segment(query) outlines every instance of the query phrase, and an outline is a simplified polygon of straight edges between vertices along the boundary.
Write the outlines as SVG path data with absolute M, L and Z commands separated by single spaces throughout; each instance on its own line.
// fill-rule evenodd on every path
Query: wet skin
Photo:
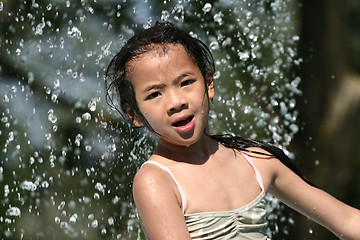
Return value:
M 181 45 L 168 44 L 165 50 L 159 46 L 153 50 L 149 51 L 130 63 L 131 72 L 130 77 L 131 82 L 134 87 L 136 97 L 138 104 L 140 110 L 154 130 L 158 133 L 159 149 L 168 149 L 172 151 L 177 151 L 184 147 L 188 147 L 195 144 L 199 145 L 204 140 L 208 138 L 204 133 L 207 126 L 209 108 L 208 99 L 214 97 L 214 91 L 212 83 L 212 79 L 208 79 L 209 86 L 206 90 L 203 76 L 200 70 L 186 51 Z M 135 116 L 134 122 L 137 126 L 142 124 Z

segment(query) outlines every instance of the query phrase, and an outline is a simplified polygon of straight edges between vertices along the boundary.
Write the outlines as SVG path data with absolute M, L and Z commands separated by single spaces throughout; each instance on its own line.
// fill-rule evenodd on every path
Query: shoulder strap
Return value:
M 184 215 L 187 205 L 185 193 L 182 188 L 181 186 L 175 178 L 169 168 L 160 163 L 151 160 L 147 160 L 149 161 L 144 162 L 141 167 L 146 164 L 151 163 L 149 164 L 153 164 L 159 167 L 163 170 L 167 172 L 172 178 L 176 185 L 179 191 L 181 197 L 182 205 L 182 211 Z
M 256 177 L 257 180 L 262 190 L 262 192 L 265 192 L 264 187 L 263 181 L 261 176 L 259 172 L 248 155 L 242 151 L 241 152 L 241 153 L 244 157 L 249 163 L 252 167 L 255 173 Z

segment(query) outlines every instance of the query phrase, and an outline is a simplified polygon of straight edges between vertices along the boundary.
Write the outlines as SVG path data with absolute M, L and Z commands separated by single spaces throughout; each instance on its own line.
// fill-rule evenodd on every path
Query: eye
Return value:
M 150 94 L 146 97 L 146 100 L 150 100 L 158 97 L 161 95 L 160 92 L 154 92 Z
M 195 80 L 189 79 L 190 80 L 186 80 L 181 83 L 181 85 L 182 87 L 187 86 L 193 83 Z

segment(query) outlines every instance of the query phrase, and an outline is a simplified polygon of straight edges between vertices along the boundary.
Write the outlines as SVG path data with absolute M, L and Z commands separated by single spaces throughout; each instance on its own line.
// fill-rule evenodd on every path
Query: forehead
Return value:
M 191 58 L 193 58 L 192 54 L 187 51 L 185 47 L 181 44 L 177 43 L 160 43 L 158 44 L 152 44 L 146 45 L 136 50 L 133 55 L 128 61 L 128 65 L 130 65 L 135 61 L 142 58 L 149 53 L 153 54 L 160 57 L 167 55 L 169 51 L 178 50 L 183 51 L 188 54 Z
M 129 62 L 130 65 L 137 61 L 137 60 L 141 59 L 150 54 L 154 57 L 163 57 L 168 56 L 170 51 L 175 51 L 183 53 L 186 53 L 189 57 L 193 58 L 191 56 L 184 47 L 184 46 L 180 44 L 168 43 L 163 43 L 161 44 L 153 44 L 147 45 L 138 50 L 138 52 L 134 54 L 134 56 Z
M 129 80 L 132 79 L 134 71 L 136 67 L 144 67 L 144 64 L 151 62 L 149 61 L 153 62 L 157 59 L 162 59 L 160 60 L 168 59 L 169 61 L 174 59 L 186 61 L 196 65 L 193 58 L 186 50 L 181 44 L 167 43 L 169 44 L 152 44 L 145 47 L 139 50 L 139 53 L 134 56 L 127 64 L 126 70 L 127 74 Z

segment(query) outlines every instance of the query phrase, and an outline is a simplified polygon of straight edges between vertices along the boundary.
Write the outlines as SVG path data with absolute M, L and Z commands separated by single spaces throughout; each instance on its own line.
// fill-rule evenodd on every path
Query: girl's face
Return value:
M 158 137 L 159 143 L 183 146 L 190 146 L 199 140 L 207 126 L 209 106 L 208 101 L 208 96 L 211 100 L 214 96 L 212 76 L 207 79 L 207 89 L 205 89 L 204 79 L 200 70 L 186 51 L 183 46 L 175 44 L 169 44 L 165 46 L 160 45 L 152 50 L 142 55 L 137 59 L 131 61 L 129 65 L 130 73 L 130 80 L 134 88 L 136 99 L 140 110 L 154 130 L 160 135 Z M 134 125 L 142 125 L 136 116 L 131 116 L 133 111 L 128 111 L 129 116 L 134 118 Z M 208 90 L 208 95 L 204 92 Z

